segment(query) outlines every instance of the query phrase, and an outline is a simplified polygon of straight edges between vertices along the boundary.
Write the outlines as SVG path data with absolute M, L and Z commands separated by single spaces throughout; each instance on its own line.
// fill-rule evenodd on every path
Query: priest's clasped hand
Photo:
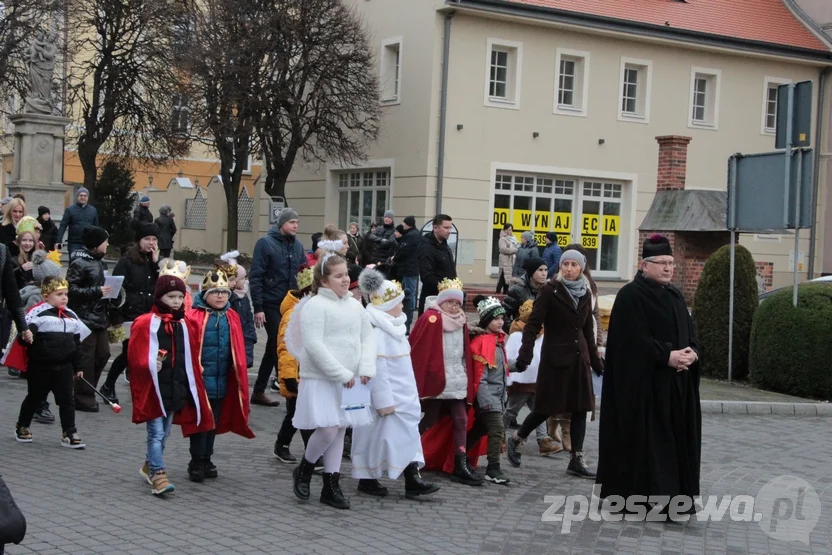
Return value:
M 694 350 L 688 347 L 686 349 L 671 351 L 668 363 L 669 366 L 679 371 L 688 370 L 690 366 L 698 359 L 698 356 Z
M 526 371 L 528 367 L 528 364 L 520 361 L 518 360 L 515 364 L 514 368 L 512 371 L 515 373 L 521 373 Z

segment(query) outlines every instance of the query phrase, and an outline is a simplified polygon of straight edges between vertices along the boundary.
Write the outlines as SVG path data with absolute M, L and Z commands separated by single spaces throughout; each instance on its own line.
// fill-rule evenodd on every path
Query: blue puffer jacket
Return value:
M 217 311 L 208 306 L 203 299 L 202 293 L 194 297 L 193 308 L 208 312 L 208 318 L 203 329 L 201 360 L 203 371 L 203 380 L 207 395 L 211 399 L 223 399 L 226 394 L 228 378 L 227 374 L 232 362 L 230 328 L 226 314 L 230 307 L 230 302 L 221 310 Z
M 63 237 L 68 228 L 69 232 L 67 243 L 82 245 L 83 228 L 88 225 L 99 226 L 99 218 L 96 208 L 89 204 L 83 205 L 76 203 L 67 208 L 63 215 L 58 231 L 57 240 L 58 243 L 63 243 Z
M 231 308 L 239 314 L 241 322 L 245 345 L 247 364 L 247 368 L 253 367 L 254 346 L 257 342 L 257 336 L 251 304 L 247 295 L 239 296 L 236 292 L 232 292 L 230 299 Z
M 305 260 L 303 247 L 300 241 L 294 237 L 285 236 L 274 226 L 266 236 L 259 239 L 256 244 L 253 255 L 251 272 L 249 277 L 251 297 L 254 313 L 263 312 L 264 306 L 278 309 L 289 290 L 297 289 L 296 277 L 299 267 Z

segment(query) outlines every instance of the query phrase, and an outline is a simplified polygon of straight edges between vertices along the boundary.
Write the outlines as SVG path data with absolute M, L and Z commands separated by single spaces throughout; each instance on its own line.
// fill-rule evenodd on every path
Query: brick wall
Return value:
M 669 135 L 656 137 L 659 147 L 657 179 L 657 190 L 674 190 L 685 189 L 686 173 L 687 147 L 692 137 Z
M 755 264 L 758 276 L 762 277 L 763 290 L 764 292 L 772 289 L 773 285 L 773 272 L 774 264 L 771 262 L 755 262 Z

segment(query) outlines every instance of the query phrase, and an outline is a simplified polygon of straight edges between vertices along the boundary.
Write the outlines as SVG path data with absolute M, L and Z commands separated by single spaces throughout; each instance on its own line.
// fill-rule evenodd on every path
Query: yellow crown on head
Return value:
M 302 291 L 307 288 L 311 286 L 313 282 L 314 272 L 313 267 L 306 267 L 298 272 L 296 278 L 298 290 Z
M 183 280 L 187 285 L 187 281 L 190 275 L 191 269 L 185 262 L 167 258 L 159 262 L 160 270 L 159 277 L 166 276 L 173 276 Z
M 237 276 L 238 268 L 237 259 L 240 255 L 239 251 L 235 250 L 221 255 L 217 263 L 215 263 L 215 269 L 220 270 L 229 278 Z
M 438 287 L 438 293 L 449 289 L 463 290 L 463 282 L 457 278 L 452 279 L 446 278 L 439 282 Z
M 377 292 L 370 295 L 370 299 L 373 305 L 378 306 L 382 305 L 398 297 L 403 294 L 403 289 L 401 284 L 397 281 L 391 280 L 388 285 L 384 286 Z
M 69 285 L 67 280 L 59 278 L 46 278 L 43 283 L 41 287 L 41 293 L 43 297 L 45 297 L 50 294 L 56 291 L 65 289 L 67 290 L 69 289 Z
M 519 319 L 524 322 L 528 319 L 532 311 L 534 302 L 533 300 L 527 300 L 519 307 L 518 312 Z
M 201 291 L 207 291 L 221 289 L 230 290 L 229 282 L 224 272 L 220 270 L 216 270 L 205 275 L 201 284 Z

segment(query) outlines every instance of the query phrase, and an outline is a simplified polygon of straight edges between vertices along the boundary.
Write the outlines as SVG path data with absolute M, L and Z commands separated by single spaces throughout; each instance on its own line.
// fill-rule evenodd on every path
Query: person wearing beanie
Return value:
M 529 300 L 534 300 L 537 296 L 540 289 L 547 280 L 548 272 L 548 267 L 544 259 L 535 255 L 526 259 L 524 262 L 521 270 L 522 276 L 518 282 L 510 287 L 508 293 L 503 300 L 503 305 L 506 311 L 505 319 L 506 323 L 506 330 L 509 328 L 512 322 L 518 315 L 519 307 Z
M 92 331 L 82 344 L 82 366 L 85 378 L 93 387 L 97 387 L 101 375 L 110 357 L 109 337 L 107 329 L 110 325 L 109 318 L 109 302 L 108 297 L 112 291 L 111 287 L 105 285 L 104 266 L 103 259 L 108 247 L 108 234 L 104 229 L 94 226 L 85 226 L 82 236 L 82 247 L 72 252 L 66 278 L 69 283 L 69 307 L 75 311 L 83 323 Z M 75 398 L 76 410 L 87 412 L 98 412 L 98 405 L 94 391 L 80 379 L 75 384 Z
M 560 266 L 560 257 L 563 251 L 558 244 L 558 238 L 556 232 L 548 232 L 545 237 L 546 246 L 542 256 L 549 269 L 548 278 L 550 279 L 557 274 L 558 269 Z
M 415 228 L 416 227 L 416 223 L 415 216 L 411 215 L 404 217 L 403 224 L 405 225 L 405 229 Z
M 579 477 L 592 479 L 596 476 L 587 466 L 583 448 L 588 413 L 592 412 L 594 419 L 595 401 L 591 373 L 603 374 L 604 365 L 598 354 L 593 324 L 591 291 L 583 272 L 587 260 L 578 250 L 566 250 L 561 257 L 559 275 L 541 287 L 523 332 L 521 345 L 515 364 L 514 372 L 523 373 L 534 360 L 534 349 L 538 333 L 545 329 L 538 366 L 539 370 L 535 392 L 534 409 L 525 419 L 518 430 L 507 438 L 508 459 L 515 467 L 521 464 L 521 448 L 529 434 L 548 419 L 566 413 L 571 413 L 571 454 L 566 473 Z
M 159 208 L 159 217 L 155 219 L 154 223 L 158 228 L 158 241 L 161 258 L 166 258 L 170 257 L 174 242 L 174 237 L 177 231 L 175 221 L 169 205 L 164 205 Z
M 216 435 L 232 432 L 247 438 L 253 438 L 254 434 L 248 424 L 249 411 L 248 382 L 245 341 L 240 317 L 231 307 L 229 300 L 231 291 L 226 275 L 218 269 L 206 274 L 202 281 L 200 294 L 195 297 L 193 307 L 185 313 L 190 329 L 196 335 L 205 389 L 216 426 L 214 430 L 198 433 L 190 437 L 190 448 L 191 460 L 188 466 L 189 480 L 200 482 L 207 478 L 217 478 L 218 471 L 212 460 Z
M 405 293 L 404 306 L 404 312 L 406 316 L 406 327 L 408 335 L 410 330 L 416 305 L 416 289 L 419 278 L 419 249 L 423 242 L 423 236 L 415 226 L 415 216 L 407 216 L 402 225 L 401 237 L 392 260 L 392 273 L 400 280 Z
M 281 318 L 280 307 L 288 291 L 297 289 L 296 277 L 301 265 L 305 260 L 303 245 L 296 237 L 299 225 L 298 214 L 294 209 L 287 207 L 279 212 L 276 224 L 265 237 L 260 238 L 255 246 L 249 280 L 251 301 L 253 306 L 255 327 L 266 327 L 267 341 L 264 354 L 259 367 L 251 398 L 251 404 L 275 407 L 280 403 L 268 397 L 265 392 L 277 361 L 277 336 Z
M 477 450 L 468 451 L 466 441 L 469 414 L 466 408 L 474 402 L 476 389 L 473 357 L 471 352 L 467 319 L 462 307 L 464 301 L 463 284 L 457 279 L 444 279 L 438 285 L 438 295 L 426 298 L 426 310 L 415 323 L 410 335 L 411 355 L 417 387 L 424 415 L 419 427 L 422 435 L 426 469 L 442 470 L 451 474 L 453 480 L 472 486 L 481 486 L 484 480 L 474 473 L 469 461 L 475 464 L 480 454 Z M 445 412 L 450 413 L 450 421 L 444 420 L 439 424 L 439 416 Z M 449 435 L 453 438 L 453 444 L 449 445 L 447 439 Z
M 150 311 L 137 317 L 132 324 L 127 356 L 133 406 L 132 421 L 136 424 L 145 423 L 147 431 L 146 456 L 139 473 L 149 484 L 153 495 L 162 495 L 174 492 L 175 488 L 168 478 L 164 461 L 164 449 L 175 418 L 186 437 L 215 428 L 215 423 L 206 393 L 200 368 L 199 351 L 193 348 L 192 330 L 185 320 L 184 302 L 187 286 L 184 280 L 172 275 L 166 275 L 159 278 L 154 286 Z
M 371 407 L 378 415 L 371 425 L 354 428 L 351 457 L 353 478 L 358 480 L 358 491 L 372 496 L 385 497 L 389 491 L 377 480 L 385 475 L 393 480 L 405 474 L 405 497 L 412 498 L 431 494 L 441 489 L 438 485 L 425 482 L 418 471 L 424 464 L 419 425 L 421 410 L 410 354 L 410 346 L 406 334 L 404 307 L 405 293 L 400 284 L 385 279 L 381 273 L 373 269 L 365 269 L 359 277 L 359 287 L 368 300 L 366 312 L 373 327 L 376 341 L 376 376 L 371 382 Z
M 521 234 L 521 241 L 516 254 L 514 264 L 512 270 L 513 280 L 516 285 L 522 283 L 523 279 L 527 274 L 524 271 L 524 263 L 528 258 L 540 258 L 540 251 L 535 240 L 534 234 L 530 231 L 526 231 Z
M 39 206 L 37 221 L 41 226 L 41 231 L 40 240 L 43 245 L 43 248 L 47 251 L 51 251 L 55 249 L 55 245 L 57 238 L 57 233 L 58 229 L 51 217 L 51 213 L 49 208 L 45 206 Z
M 675 267 L 672 247 L 667 237 L 657 234 L 646 238 L 642 248 L 642 257 L 636 277 L 618 292 L 611 317 L 606 349 L 606 363 L 601 400 L 598 473 L 597 483 L 601 485 L 600 496 L 621 495 L 669 495 L 683 500 L 679 514 L 694 513 L 694 498 L 700 494 L 701 422 L 699 380 L 701 347 L 683 295 L 672 283 Z
M 99 217 L 96 208 L 88 203 L 89 199 L 89 191 L 83 187 L 78 190 L 76 198 L 76 203 L 67 208 L 64 213 L 56 236 L 56 242 L 55 247 L 61 250 L 65 234 L 68 229 L 67 245 L 70 257 L 71 258 L 73 252 L 80 249 L 84 246 L 83 235 L 86 226 L 99 226 Z
M 118 398 L 115 389 L 118 378 L 127 369 L 127 353 L 129 349 L 130 325 L 140 316 L 150 312 L 154 304 L 154 293 L 159 273 L 160 252 L 157 241 L 158 229 L 154 224 L 143 223 L 135 228 L 135 242 L 121 258 L 114 268 L 112 275 L 125 277 L 121 288 L 125 294 L 125 301 L 120 307 L 111 307 L 110 316 L 112 325 L 123 325 L 126 337 L 122 342 L 122 350 L 112 363 L 101 391 L 111 402 L 118 403 Z
M 368 264 L 379 264 L 388 263 L 396 251 L 397 245 L 395 234 L 396 229 L 394 219 L 395 215 L 392 210 L 387 210 L 384 214 L 383 225 L 377 227 L 375 231 L 368 235 L 367 239 L 370 243 L 371 250 L 369 258 L 366 262 Z
M 150 199 L 147 195 L 139 197 L 139 202 L 134 210 L 131 222 L 131 228 L 137 235 L 144 233 L 140 231 L 141 226 L 145 224 L 153 224 L 154 220 L 152 213 L 149 208 L 150 204 Z M 156 234 L 158 237 L 158 228 Z
M 398 224 L 395 228 L 394 236 L 397 241 L 399 241 L 403 235 L 404 231 L 405 231 L 404 228 L 403 224 Z

